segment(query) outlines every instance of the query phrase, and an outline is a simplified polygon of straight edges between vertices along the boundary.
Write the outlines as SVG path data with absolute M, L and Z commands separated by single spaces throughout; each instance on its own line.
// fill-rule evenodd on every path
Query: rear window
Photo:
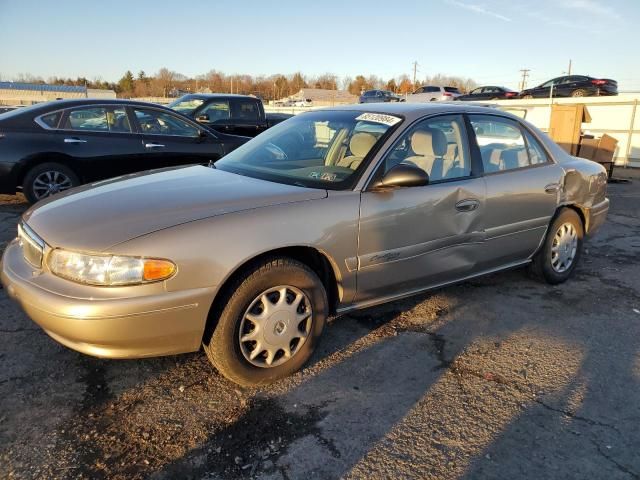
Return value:
M 248 101 L 238 101 L 236 105 L 236 118 L 244 120 L 254 121 L 258 121 L 258 108 L 256 102 Z
M 459 88 L 453 87 L 444 87 L 444 89 L 446 92 L 453 93 L 460 93 L 458 89 Z

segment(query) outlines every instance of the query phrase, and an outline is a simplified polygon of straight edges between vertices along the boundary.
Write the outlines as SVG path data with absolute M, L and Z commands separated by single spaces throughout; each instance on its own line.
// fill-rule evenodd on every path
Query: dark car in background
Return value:
M 617 81 L 610 79 L 605 79 L 579 75 L 570 75 L 554 78 L 536 87 L 525 89 L 520 92 L 520 98 L 526 99 L 539 98 L 547 98 L 551 96 L 551 89 L 553 88 L 553 97 L 576 97 L 595 96 L 618 95 Z
M 519 93 L 505 87 L 495 86 L 481 86 L 472 90 L 468 93 L 460 96 L 455 99 L 461 101 L 472 101 L 495 100 L 499 100 L 517 98 Z
M 247 141 L 249 138 L 211 132 L 190 119 L 162 106 L 141 102 L 117 100 L 82 99 L 52 101 L 0 114 L 0 193 L 12 194 L 22 190 L 29 202 L 35 202 L 50 195 L 78 185 L 146 170 L 173 166 L 214 162 Z
M 259 98 L 247 95 L 227 94 L 189 94 L 181 97 L 167 106 L 172 109 L 195 120 L 210 129 L 215 131 L 244 136 L 253 137 L 274 125 L 291 117 L 292 115 L 280 113 L 270 114 L 265 113 L 263 103 Z
M 359 99 L 359 103 L 369 103 L 392 102 L 399 102 L 404 100 L 399 96 L 390 91 L 384 90 L 370 90 L 363 92 Z

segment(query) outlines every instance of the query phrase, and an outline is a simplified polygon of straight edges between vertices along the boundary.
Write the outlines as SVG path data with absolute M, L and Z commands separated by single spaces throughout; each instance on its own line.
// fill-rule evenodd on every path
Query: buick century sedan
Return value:
M 304 113 L 275 126 L 218 161 L 214 167 L 197 166 L 172 168 L 114 179 L 72 189 L 40 202 L 22 216 L 17 237 L 3 252 L 2 280 L 8 292 L 55 341 L 90 355 L 115 358 L 145 357 L 197 351 L 201 345 L 215 367 L 228 378 L 243 385 L 266 384 L 300 369 L 314 352 L 327 318 L 497 271 L 527 265 L 540 278 L 555 285 L 568 279 L 578 264 L 585 236 L 594 233 L 604 222 L 608 209 L 605 168 L 593 162 L 570 156 L 527 121 L 494 109 L 470 105 L 383 103 L 347 106 Z

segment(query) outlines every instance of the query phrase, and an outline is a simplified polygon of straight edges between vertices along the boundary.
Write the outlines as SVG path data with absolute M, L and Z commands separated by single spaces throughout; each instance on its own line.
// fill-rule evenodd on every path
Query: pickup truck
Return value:
M 170 103 L 168 107 L 195 120 L 208 128 L 230 134 L 254 137 L 274 125 L 292 116 L 288 114 L 266 114 L 262 101 L 258 98 L 251 96 L 231 94 L 187 94 Z

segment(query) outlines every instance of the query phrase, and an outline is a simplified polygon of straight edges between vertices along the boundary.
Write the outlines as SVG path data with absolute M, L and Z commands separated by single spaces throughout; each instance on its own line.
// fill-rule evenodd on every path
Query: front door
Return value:
M 417 123 L 394 145 L 381 164 L 378 176 L 399 163 L 410 163 L 425 170 L 432 178 L 427 186 L 403 188 L 386 191 L 366 191 L 362 193 L 358 256 L 358 302 L 420 290 L 465 277 L 475 271 L 475 265 L 483 237 L 483 218 L 485 214 L 485 182 L 479 175 L 480 166 L 472 164 L 463 115 L 445 115 L 428 118 Z
M 145 156 L 148 164 L 153 165 L 149 168 L 159 168 L 182 165 L 195 164 L 207 164 L 211 161 L 215 162 L 224 155 L 222 143 L 210 132 L 206 132 L 197 125 L 166 111 L 148 107 L 134 107 L 132 108 L 145 152 Z
M 495 115 L 468 115 L 478 147 L 481 154 L 486 186 L 486 213 L 484 219 L 485 241 L 479 263 L 480 270 L 485 270 L 525 261 L 531 257 L 543 240 L 547 228 L 556 210 L 563 174 L 562 168 L 552 161 L 538 140 L 519 121 Z

